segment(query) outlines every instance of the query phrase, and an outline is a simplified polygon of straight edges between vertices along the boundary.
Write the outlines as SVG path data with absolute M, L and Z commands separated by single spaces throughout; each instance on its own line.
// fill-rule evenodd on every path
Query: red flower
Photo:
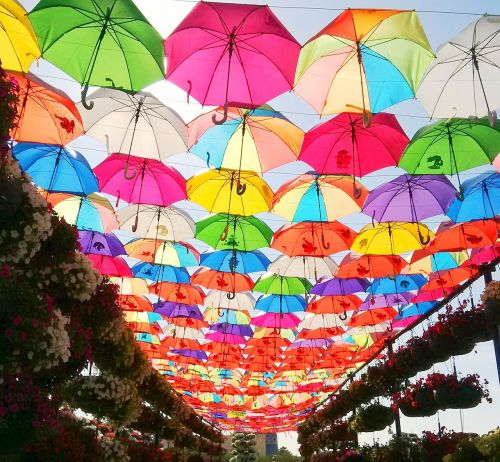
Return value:
M 10 273 L 10 266 L 7 264 L 3 264 L 0 270 L 0 276 L 1 278 L 5 278 L 9 277 Z
M 13 319 L 13 325 L 17 326 L 21 324 L 22 324 L 23 320 L 22 316 L 18 315 Z
M 7 328 L 6 330 L 5 328 L 4 334 L 7 338 L 11 338 L 13 334 L 13 332 L 11 328 Z

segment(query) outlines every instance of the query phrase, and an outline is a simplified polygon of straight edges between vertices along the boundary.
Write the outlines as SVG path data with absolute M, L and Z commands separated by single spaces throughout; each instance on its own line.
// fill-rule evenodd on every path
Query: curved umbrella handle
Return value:
M 323 248 L 327 250 L 330 249 L 330 243 L 325 241 L 325 237 L 323 233 L 321 236 L 322 244 Z
M 242 184 L 238 179 L 236 191 L 239 196 L 241 196 L 245 193 L 246 189 L 246 184 Z
M 347 319 L 347 314 L 345 310 L 342 314 L 339 314 L 339 319 L 343 321 Z
M 420 231 L 421 230 L 418 230 L 418 234 L 420 243 L 425 246 L 426 245 L 430 242 L 430 237 L 429 233 L 425 238 Z
M 369 111 L 365 109 L 364 111 L 363 109 L 363 126 L 366 130 L 367 129 L 370 127 L 372 119 L 372 113 Z
M 227 293 L 226 296 L 229 300 L 233 300 L 234 299 L 236 295 L 235 292 L 230 292 L 232 293 Z
M 460 185 L 458 190 L 455 195 L 457 199 L 457 200 L 462 201 L 464 200 L 464 191 L 462 185 Z
M 94 107 L 94 102 L 92 101 L 88 102 L 86 101 L 88 89 L 88 85 L 86 85 L 83 89 L 81 93 L 81 101 L 82 105 L 85 109 L 90 110 Z
M 225 241 L 227 239 L 229 230 L 229 226 L 227 224 L 223 232 L 220 236 L 220 240 L 223 241 Z
M 280 335 L 281 331 L 281 328 L 277 327 L 275 327 L 273 332 L 275 333 L 273 334 Z
M 495 110 L 491 110 L 489 111 L 488 112 L 488 119 L 491 127 L 493 128 L 496 126 L 497 118 L 497 113 Z
M 354 181 L 353 183 L 353 195 L 355 199 L 359 199 L 361 197 L 362 193 L 362 192 L 361 188 L 358 187 Z
M 139 216 L 137 212 L 134 224 L 132 227 L 132 232 L 136 232 L 138 227 Z
M 190 104 L 190 94 L 192 90 L 192 82 L 191 80 L 187 80 L 188 87 L 187 96 L 187 104 Z
M 386 329 L 387 332 L 393 332 L 394 329 L 391 322 L 388 327 Z
M 221 119 L 217 119 L 217 113 L 214 113 L 212 116 L 212 120 L 214 124 L 219 125 L 223 124 L 227 120 L 228 116 L 228 103 L 226 100 L 226 103 L 224 105 L 224 109 L 223 116 Z
M 129 172 L 129 166 L 130 168 L 128 161 L 127 161 L 124 168 L 123 173 L 124 178 L 128 180 L 130 180 L 134 179 L 137 175 L 137 171 L 135 169 L 131 174 L 127 173 Z

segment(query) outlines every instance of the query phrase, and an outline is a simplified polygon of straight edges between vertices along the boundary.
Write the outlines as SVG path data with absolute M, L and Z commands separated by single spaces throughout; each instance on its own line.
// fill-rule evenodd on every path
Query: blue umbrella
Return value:
M 379 278 L 375 279 L 371 286 L 369 291 L 373 294 L 392 294 L 417 290 L 429 281 L 422 275 L 418 274 L 414 275 L 399 275 L 393 278 Z
M 256 303 L 255 309 L 272 313 L 285 313 L 302 312 L 305 310 L 306 304 L 305 300 L 302 296 L 296 295 L 286 295 L 272 294 L 265 296 L 261 296 Z
M 500 214 L 500 174 L 496 172 L 492 173 L 484 173 L 468 180 L 463 183 L 464 195 L 463 202 L 457 198 L 451 203 L 446 213 L 454 222 L 459 223 L 475 220 L 493 218 Z
M 269 259 L 261 252 L 256 250 L 246 252 L 242 251 L 224 250 L 211 252 L 201 255 L 201 265 L 218 271 L 227 272 L 234 272 L 246 274 L 256 272 L 266 271 L 266 270 L 270 263 Z
M 421 303 L 417 303 L 401 309 L 395 320 L 402 319 L 414 316 L 421 316 L 425 314 L 433 308 L 437 302 L 423 302 Z
M 183 267 L 176 267 L 168 265 L 151 264 L 145 262 L 141 262 L 134 265 L 131 269 L 135 277 L 151 280 L 158 282 L 164 282 L 183 283 L 190 284 L 190 276 L 187 270 Z
M 29 143 L 18 143 L 13 150 L 13 154 L 19 162 L 21 169 L 29 174 L 36 185 L 50 192 L 62 192 L 80 195 L 87 195 L 99 190 L 98 181 L 84 156 L 70 148 L 58 145 Z

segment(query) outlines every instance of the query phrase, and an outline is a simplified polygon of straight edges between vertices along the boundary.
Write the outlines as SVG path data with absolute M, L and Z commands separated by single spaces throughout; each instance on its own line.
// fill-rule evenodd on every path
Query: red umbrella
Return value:
M 206 294 L 198 287 L 187 284 L 183 284 L 168 282 L 159 282 L 149 286 L 150 293 L 155 294 L 167 301 L 193 305 L 202 305 Z
M 459 267 L 450 269 L 438 271 L 430 274 L 428 282 L 419 289 L 425 291 L 438 290 L 444 288 L 452 288 L 457 286 L 464 281 L 475 277 L 478 272 L 474 267 Z
M 316 298 L 308 304 L 305 310 L 306 312 L 310 312 L 316 314 L 342 314 L 348 311 L 353 311 L 358 309 L 362 302 L 360 298 L 355 295 L 334 295 L 332 296 L 327 296 Z
M 348 325 L 351 327 L 370 326 L 389 321 L 393 319 L 397 316 L 398 312 L 394 308 L 390 307 L 381 308 L 371 309 L 366 311 L 360 312 L 349 320 Z
M 117 302 L 120 307 L 124 310 L 131 311 L 153 311 L 153 307 L 150 301 L 144 297 L 133 295 L 119 295 L 117 298 Z
M 111 277 L 133 277 L 132 271 L 123 258 L 118 256 L 114 257 L 104 255 L 90 254 L 86 256 L 92 263 L 95 269 L 99 271 L 102 274 Z
M 240 292 L 251 291 L 254 284 L 251 278 L 245 274 L 237 273 L 224 272 L 203 268 L 193 274 L 190 281 L 194 284 L 198 284 L 209 289 L 214 289 L 231 293 Z
M 398 275 L 407 264 L 403 258 L 397 255 L 358 255 L 353 253 L 349 253 L 344 258 L 340 264 L 335 276 L 339 278 L 380 278 L 389 276 L 392 277 Z

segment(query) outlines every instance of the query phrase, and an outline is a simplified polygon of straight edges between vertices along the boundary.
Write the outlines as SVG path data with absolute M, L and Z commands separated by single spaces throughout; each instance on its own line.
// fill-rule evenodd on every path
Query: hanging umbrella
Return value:
M 286 313 L 303 312 L 306 305 L 304 298 L 298 295 L 269 294 L 271 295 L 260 296 L 255 305 L 255 309 L 271 313 Z
M 205 339 L 210 340 L 214 342 L 227 343 L 233 345 L 244 345 L 247 343 L 247 339 L 244 336 L 233 334 L 221 332 L 210 332 L 205 335 Z M 226 363 L 225 359 L 223 363 Z
M 245 293 L 237 292 L 234 294 L 228 292 L 216 290 L 212 290 L 207 293 L 204 306 L 225 309 L 246 310 L 253 309 L 255 305 L 255 300 L 251 293 Z
M 423 105 L 431 118 L 466 117 L 472 116 L 479 117 L 489 115 L 491 119 L 496 118 L 492 112 L 500 106 L 500 99 L 498 95 L 496 83 L 500 80 L 500 30 L 498 26 L 499 16 L 485 14 L 477 19 L 448 42 L 437 50 L 436 59 L 429 69 L 417 92 L 417 98 Z
M 126 255 L 125 249 L 119 239 L 112 234 L 105 234 L 94 231 L 82 230 L 78 230 L 78 240 L 80 244 L 82 253 L 115 257 L 119 255 Z
M 130 295 L 139 296 L 144 295 L 149 293 L 149 289 L 145 280 L 140 278 L 126 277 L 111 277 L 110 281 L 118 286 L 118 293 L 122 295 Z
M 311 288 L 310 293 L 316 295 L 326 296 L 333 295 L 340 295 L 342 296 L 359 292 L 365 292 L 370 284 L 366 279 L 359 279 L 355 278 L 351 279 L 345 279 L 334 278 L 321 281 Z
M 361 254 L 388 255 L 395 255 L 414 250 L 423 248 L 434 235 L 424 224 L 416 223 L 394 222 L 385 222 L 377 224 L 370 224 L 363 227 L 354 241 L 351 247 L 352 250 Z
M 275 111 L 268 105 L 250 110 L 231 107 L 227 109 L 227 121 L 219 125 L 214 125 L 211 117 L 223 116 L 224 108 L 219 108 L 211 112 L 200 116 L 189 124 L 189 138 L 190 152 L 205 160 L 209 167 L 239 170 L 252 171 L 261 174 L 272 169 L 296 160 L 304 134 L 302 130 L 293 124 L 279 112 Z
M 415 297 L 415 295 L 409 292 L 400 292 L 398 293 L 391 293 L 374 296 L 373 294 L 368 296 L 365 300 L 359 307 L 359 311 L 363 311 L 371 309 L 388 307 L 395 306 L 399 308 L 411 304 Z
M 217 323 L 210 326 L 210 331 L 230 334 L 232 335 L 236 335 L 244 337 L 250 337 L 254 334 L 250 326 L 246 324 L 233 324 L 221 322 L 222 323 Z
M 202 206 L 210 212 L 223 213 L 247 216 L 261 212 L 266 212 L 270 210 L 273 194 L 272 190 L 262 178 L 252 172 L 218 169 L 220 170 L 209 170 L 195 175 L 187 180 L 187 195 L 190 200 Z
M 10 138 L 19 141 L 65 145 L 84 133 L 81 116 L 73 101 L 65 93 L 51 86 L 29 73 L 25 75 L 18 73 L 11 73 L 18 85 L 17 116 L 14 127 L 10 131 Z
M 41 53 L 35 33 L 27 16 L 27 12 L 22 5 L 15 0 L 0 0 L 0 60 L 4 69 L 27 73 L 34 59 L 38 59 Z
M 363 207 L 363 213 L 380 222 L 392 221 L 409 222 L 417 222 L 433 216 L 444 214 L 455 197 L 456 190 L 445 175 L 414 175 L 404 174 L 373 189 L 368 195 Z
M 306 43 L 302 48 L 299 58 L 295 80 L 294 91 L 311 104 L 320 115 L 352 111 L 365 113 L 365 118 L 370 113 L 376 113 L 403 100 L 411 99 L 426 69 L 435 57 L 415 11 L 356 9 L 347 9 Z
M 463 188 L 464 196 L 463 201 L 456 199 L 451 203 L 446 213 L 454 222 L 464 222 L 482 219 L 495 218 L 495 216 L 500 215 L 500 174 L 496 172 L 494 173 L 484 173 L 468 180 L 463 183 Z
M 393 278 L 378 278 L 374 280 L 369 290 L 373 294 L 397 294 L 402 292 L 415 291 L 419 289 L 428 281 L 423 275 L 416 274 L 414 275 L 398 275 Z
M 168 318 L 181 317 L 190 318 L 199 320 L 203 320 L 203 316 L 199 308 L 196 304 L 189 304 L 167 301 L 160 301 L 152 305 L 154 306 L 155 311 L 163 315 Z
M 465 262 L 464 261 L 463 266 L 476 265 L 478 266 L 487 263 L 491 262 L 500 257 L 500 242 L 497 241 L 493 246 L 482 248 L 476 248 L 471 250 L 470 258 Z
M 253 290 L 256 292 L 260 292 L 266 294 L 299 295 L 308 293 L 312 285 L 307 279 L 296 277 L 281 276 L 276 274 L 266 273 L 258 279 L 254 286 Z
M 29 17 L 40 43 L 43 58 L 49 61 L 82 84 L 82 103 L 85 108 L 92 109 L 93 105 L 86 103 L 86 94 L 90 85 L 113 88 L 136 92 L 154 82 L 162 79 L 164 67 L 164 53 L 162 49 L 161 37 L 131 0 L 103 0 L 98 3 L 92 0 L 81 0 L 77 5 L 71 0 L 61 0 L 55 3 L 51 0 L 41 0 L 30 13 Z
M 306 307 L 305 311 L 316 314 L 326 314 L 330 313 L 335 314 L 342 314 L 348 311 L 353 311 L 358 309 L 362 302 L 360 298 L 355 295 L 350 294 L 346 295 L 332 295 L 315 298 Z
M 317 221 L 321 222 L 332 221 L 350 214 L 359 212 L 369 192 L 359 182 L 355 182 L 356 187 L 353 192 L 353 180 L 347 177 L 328 175 L 320 175 L 313 173 L 306 173 L 282 185 L 275 193 L 271 210 L 291 222 L 312 221 Z
M 117 303 L 123 310 L 144 312 L 145 311 L 152 311 L 152 306 L 150 302 L 146 298 L 138 296 L 130 295 L 119 295 L 117 299 Z
M 361 177 L 379 169 L 396 165 L 409 141 L 394 115 L 385 113 L 374 114 L 369 127 L 365 127 L 362 115 L 346 112 L 314 127 L 306 133 L 300 152 L 299 159 L 305 162 L 321 174 L 330 174 L 351 175 L 355 177 Z
M 126 244 L 125 248 L 129 256 L 150 263 L 161 265 L 168 265 L 180 267 L 199 266 L 199 254 L 194 247 L 186 243 L 179 242 L 159 241 L 151 239 L 137 239 Z
M 460 185 L 460 192 L 464 193 L 460 181 L 459 172 L 483 165 L 491 163 L 500 150 L 500 121 L 491 126 L 487 119 L 466 119 L 452 118 L 425 126 L 418 130 L 410 142 L 399 162 L 400 167 L 413 174 L 446 174 L 451 175 L 456 174 Z
M 167 57 L 167 69 L 166 78 L 182 88 L 204 105 L 212 105 L 259 106 L 291 88 L 300 46 L 267 6 L 211 2 L 197 4 L 165 41 L 165 53 Z
M 407 265 L 406 261 L 398 255 L 358 255 L 351 252 L 345 256 L 339 265 L 339 267 L 335 274 L 336 278 L 374 278 L 388 276 L 393 277 L 400 273 L 403 268 Z
M 119 224 L 115 215 L 113 207 L 109 200 L 97 194 L 93 193 L 87 196 L 79 196 L 62 193 L 53 193 L 46 196 L 47 200 L 52 206 L 54 211 L 69 224 L 75 226 L 79 229 L 92 230 L 100 232 L 110 232 L 118 228 Z
M 297 256 L 318 257 L 322 257 L 345 250 L 349 249 L 356 235 L 356 232 L 339 222 L 334 221 L 330 222 L 316 222 L 305 221 L 297 223 L 285 225 L 275 232 L 271 247 L 291 257 Z
M 427 248 L 413 252 L 409 265 L 402 270 L 402 274 L 429 274 L 433 272 L 438 271 L 455 268 L 460 266 L 460 262 L 467 260 L 469 254 L 465 251 L 455 253 L 443 252 L 433 254 L 429 254 Z
M 87 195 L 99 190 L 97 180 L 84 156 L 71 148 L 53 144 L 23 143 L 18 143 L 13 149 L 14 156 L 18 161 L 22 170 L 28 173 L 36 185 L 50 192 L 62 192 L 80 195 Z
M 344 332 L 345 325 L 342 319 L 337 314 L 315 314 L 303 320 L 298 327 L 301 333 L 305 330 L 311 331 L 314 330 L 324 330 L 320 335 L 322 336 L 308 337 L 311 338 L 325 338 L 340 335 Z M 306 337 L 299 334 L 299 338 L 308 338 Z
M 448 288 L 444 287 L 442 288 L 436 289 L 428 291 L 426 290 L 419 290 L 419 291 L 413 300 L 413 303 L 417 303 L 428 302 L 438 300 L 447 297 L 454 292 L 458 288 Z
M 236 215 L 221 214 L 217 214 L 208 217 L 200 221 L 196 225 L 196 238 L 208 244 L 215 249 L 226 250 L 252 251 L 264 247 L 268 247 L 274 233 L 265 222 L 252 216 L 244 217 Z
M 324 276 L 332 276 L 337 269 L 337 265 L 334 260 L 328 257 L 308 257 L 304 256 L 290 257 L 286 255 L 282 255 L 269 265 L 268 271 L 282 276 L 299 277 L 316 280 Z
M 115 257 L 104 255 L 92 254 L 88 254 L 87 257 L 92 263 L 93 267 L 101 274 L 105 275 L 109 277 L 121 277 L 132 278 L 133 274 L 131 270 L 123 258 L 119 257 L 120 256 Z
M 131 269 L 135 277 L 141 278 L 157 282 L 190 283 L 190 276 L 188 272 L 185 268 L 166 265 L 153 264 L 144 262 L 138 262 Z
M 445 287 L 452 288 L 456 287 L 466 280 L 473 279 L 478 273 L 477 269 L 472 267 L 460 267 L 436 272 L 429 275 L 429 281 L 420 288 L 424 291 L 438 290 Z
M 87 104 L 95 104 L 94 110 L 81 112 L 86 130 L 86 134 L 95 138 L 107 146 L 108 152 L 119 152 L 141 157 L 163 160 L 170 156 L 187 151 L 187 129 L 181 117 L 173 110 L 166 106 L 159 100 L 149 93 L 141 92 L 133 94 L 113 89 L 99 89 L 87 98 Z
M 202 305 L 205 297 L 204 292 L 199 287 L 188 284 L 165 282 L 159 282 L 149 286 L 149 292 L 158 296 L 167 301 L 178 303 L 193 305 Z
M 138 206 L 132 205 L 122 208 L 117 211 L 117 215 L 120 222 L 120 229 L 131 232 L 134 232 L 142 238 L 171 241 L 182 241 L 190 239 L 194 237 L 195 224 L 189 214 L 173 206 L 164 207 L 152 205 L 144 205 L 142 204 Z M 136 216 L 138 223 L 135 229 Z
M 202 265 L 218 271 L 238 273 L 246 274 L 254 272 L 261 272 L 266 270 L 270 263 L 269 259 L 261 252 L 256 250 L 245 252 L 234 250 L 220 250 L 222 251 L 210 252 L 201 254 L 200 263 Z
M 206 268 L 201 268 L 192 275 L 191 280 L 192 284 L 197 284 L 209 289 L 213 289 L 230 293 L 251 291 L 254 284 L 251 278 L 244 274 L 234 272 L 224 272 Z
M 260 327 L 268 327 L 278 329 L 285 329 L 294 328 L 298 326 L 300 322 L 300 318 L 290 313 L 266 313 L 266 314 L 254 317 L 251 322 L 252 325 Z
M 247 310 L 235 310 L 215 308 L 207 308 L 203 314 L 203 319 L 210 324 L 220 323 L 239 324 L 250 324 L 251 316 Z

